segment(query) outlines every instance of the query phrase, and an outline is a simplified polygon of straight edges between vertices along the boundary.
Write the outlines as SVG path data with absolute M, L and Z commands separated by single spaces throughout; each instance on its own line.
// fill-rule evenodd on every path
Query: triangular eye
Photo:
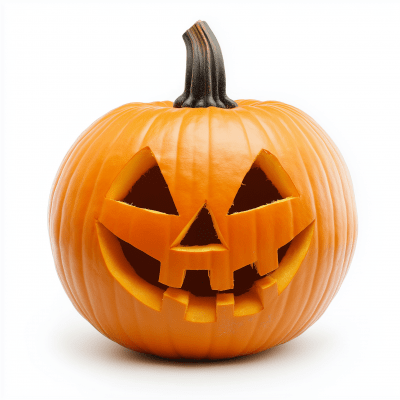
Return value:
M 158 164 L 153 154 L 149 148 L 145 147 L 133 156 L 132 158 L 119 173 L 112 184 L 106 196 L 106 198 L 127 203 L 136 207 L 147 209 L 173 215 L 179 215 L 166 182 Z
M 296 197 L 299 195 L 293 183 L 288 175 L 284 170 L 275 156 L 268 152 L 263 150 L 258 156 L 244 178 L 241 185 L 229 210 L 228 215 L 253 209 L 263 206 L 288 197 Z
M 244 178 L 241 186 L 235 197 L 234 201 L 228 213 L 231 214 L 256 208 L 282 199 L 282 197 L 276 188 L 261 169 L 254 165 L 248 172 Z
M 128 194 L 122 201 L 126 203 L 138 207 L 158 211 L 167 214 L 178 215 L 178 213 L 165 180 L 158 165 L 157 164 L 144 173 L 135 183 Z

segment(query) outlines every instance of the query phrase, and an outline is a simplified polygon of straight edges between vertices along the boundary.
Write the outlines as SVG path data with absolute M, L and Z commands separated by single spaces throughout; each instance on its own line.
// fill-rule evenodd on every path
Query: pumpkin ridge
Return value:
M 110 114 L 111 118 L 107 118 L 104 125 L 99 126 L 96 131 L 98 135 L 92 138 L 92 140 L 84 152 L 81 153 L 81 157 L 75 167 L 75 170 L 71 178 L 80 170 L 80 167 L 85 158 L 92 148 L 97 146 L 97 142 L 101 140 L 102 136 L 107 128 L 107 122 L 110 125 L 115 123 L 119 120 L 126 122 L 124 126 L 120 128 L 119 134 L 116 136 L 111 143 L 115 144 L 118 140 L 119 135 L 128 123 L 131 117 L 132 108 L 124 108 L 122 111 L 115 114 Z M 88 288 L 87 283 L 88 279 L 85 278 L 85 269 L 82 267 L 83 282 L 85 285 L 85 290 L 87 294 L 88 302 L 88 306 L 93 310 L 93 314 L 92 316 L 101 328 L 102 331 L 107 332 L 107 330 L 100 324 L 98 316 L 94 313 L 94 308 L 92 304 L 92 298 L 91 290 Z M 80 228 L 84 231 L 88 229 L 93 230 L 91 215 L 86 214 Z M 102 163 L 94 180 L 96 182 L 101 174 L 104 163 Z M 88 168 L 86 168 L 82 181 L 84 181 L 88 173 Z M 81 253 L 80 259 L 83 259 L 84 252 L 82 243 Z M 93 190 L 88 203 L 91 203 L 94 194 Z M 68 194 L 68 187 L 67 189 L 66 197 Z M 91 162 L 95 163 L 95 160 Z M 72 214 L 74 214 L 73 210 Z
M 338 264 L 338 260 L 333 259 L 329 264 L 331 265 L 330 271 L 327 275 L 324 288 L 321 292 L 325 292 L 326 287 L 328 287 L 334 267 L 334 266 Z M 326 171 L 321 159 L 320 155 L 314 150 L 315 155 L 320 163 L 322 171 L 324 172 L 328 186 L 329 194 L 332 193 Z M 316 274 L 313 274 L 313 281 L 310 287 L 310 294 L 307 296 L 307 300 L 303 307 L 302 311 L 308 307 L 307 303 L 311 302 L 311 296 L 312 297 L 311 293 L 316 293 L 313 289 L 315 285 L 314 283 L 316 278 Z M 301 132 L 305 138 L 310 144 L 310 149 L 315 149 L 315 147 L 311 145 L 309 138 L 304 135 L 303 131 L 297 124 L 290 116 L 287 111 L 285 111 L 288 115 L 288 117 L 292 122 L 299 132 Z M 333 206 L 332 200 L 330 194 L 329 197 L 332 210 L 332 215 L 333 227 L 335 224 L 335 210 Z M 314 309 L 311 313 L 311 315 L 315 315 L 318 310 L 322 308 L 320 302 L 314 305 Z M 296 324 L 288 331 L 292 332 Z M 336 234 L 333 234 L 334 239 L 336 243 Z M 332 257 L 336 256 L 332 253 Z M 335 248 L 337 247 L 335 242 Z M 286 341 L 286 338 L 282 339 Z M 300 330 L 303 328 L 301 326 Z M 314 303 L 316 301 L 312 301 Z
M 103 332 L 107 332 L 109 330 L 104 328 L 95 312 L 95 309 L 93 305 L 92 293 L 88 286 L 89 279 L 85 276 L 86 269 L 82 268 L 83 281 L 88 300 L 88 304 L 93 312 L 93 317 Z M 111 149 L 118 140 L 121 133 L 127 125 L 129 123 L 131 110 L 129 109 L 119 114 L 113 121 L 115 123 L 119 120 L 126 122 L 119 130 L 117 135 L 113 139 L 110 144 Z M 93 216 L 88 213 L 85 213 L 80 228 L 83 232 L 87 230 L 91 231 L 96 230 L 96 228 L 93 223 Z M 90 150 L 102 137 L 104 130 L 102 130 L 99 135 L 100 136 L 95 137 L 83 154 L 76 167 L 75 171 L 78 171 L 81 164 L 86 157 L 85 157 Z M 93 181 L 97 182 L 104 166 L 104 159 L 100 167 L 97 171 Z M 84 242 L 82 240 L 79 256 L 82 260 L 85 253 L 84 246 Z M 86 168 L 83 177 L 81 175 L 82 182 L 87 180 L 86 179 L 91 168 Z M 94 189 L 90 194 L 88 201 L 89 204 L 91 204 L 95 191 Z M 96 162 L 96 160 L 91 161 L 86 163 L 86 166 Z M 80 191 L 82 190 L 83 186 L 81 186 L 77 191 L 77 198 Z M 71 215 L 78 211 L 74 210 Z
M 326 308 L 332 300 L 338 288 L 333 288 L 331 291 L 331 295 L 325 291 L 325 303 L 321 297 L 320 302 L 328 305 L 324 306 L 321 306 L 322 310 Z M 345 240 L 345 244 L 343 247 L 343 258 L 344 258 L 340 264 L 344 264 L 344 268 L 342 269 L 341 276 L 347 269 L 347 264 L 346 260 L 347 256 L 345 250 L 347 246 L 347 232 L 344 238 Z M 341 194 L 343 197 L 345 208 L 346 220 L 348 215 L 347 205 L 344 197 L 343 180 L 339 174 L 337 179 L 340 184 L 341 190 Z M 309 125 L 313 132 L 315 136 L 318 136 L 317 132 L 314 126 L 309 123 L 307 119 L 303 118 L 305 116 L 300 114 L 305 124 Z M 332 155 L 326 143 L 322 139 L 321 141 L 326 150 L 330 155 L 333 161 L 336 165 L 335 159 Z M 328 281 L 329 281 L 333 272 L 333 266 L 332 267 L 330 275 L 329 273 Z M 340 284 L 341 278 L 338 280 L 338 284 Z M 348 230 L 348 226 L 346 224 L 346 231 Z M 342 258 L 339 254 L 337 258 Z M 329 285 L 327 281 L 326 287 Z M 338 262 L 334 263 L 335 266 Z M 335 236 L 335 242 L 336 240 L 336 234 Z M 314 311 L 317 312 L 317 309 Z M 337 158 L 337 153 L 336 156 Z
M 56 177 L 53 184 L 51 191 L 49 206 L 50 206 L 48 211 L 49 213 L 49 220 L 50 220 L 52 209 L 52 204 L 54 199 L 54 195 L 57 189 L 58 183 L 64 171 L 65 166 L 67 165 L 76 149 L 80 145 L 82 145 L 82 142 L 87 139 L 88 135 L 92 133 L 91 129 L 96 126 L 96 123 L 99 123 L 103 118 L 103 116 L 94 122 L 86 129 L 84 131 L 77 139 L 67 153 L 62 162 L 56 174 Z
M 341 169 L 338 168 L 343 193 L 352 193 L 353 188 L 348 169 L 340 152 L 329 137 L 318 124 L 311 117 L 305 121 L 307 121 L 308 125 L 312 127 L 315 133 L 324 143 L 330 153 L 333 151 L 336 157 L 332 157 L 336 164 L 340 164 Z M 357 226 L 355 226 L 354 233 L 352 234 L 353 240 L 351 240 L 351 248 L 348 253 L 350 253 L 345 257 L 349 260 L 346 263 L 347 267 L 342 274 L 345 275 L 354 253 L 354 249 L 357 237 Z M 350 226 L 356 225 L 357 218 L 356 213 L 354 196 L 352 196 L 350 202 L 352 207 L 349 207 L 355 212 L 351 213 Z M 293 108 L 292 112 L 300 114 L 305 120 L 303 113 L 294 107 Z M 346 215 L 349 215 L 347 201 L 345 201 L 346 211 Z M 343 276 L 338 283 L 339 287 L 344 278 Z M 344 183 L 347 183 L 347 191 L 344 190 Z M 343 170 L 343 180 L 342 177 L 341 170 Z M 348 225 L 346 225 L 346 230 L 348 230 Z M 346 200 L 345 195 L 344 198 Z
M 296 146 L 295 150 L 298 155 L 297 160 L 301 162 L 302 167 L 305 172 L 303 175 L 307 181 L 307 186 L 312 196 L 310 203 L 312 204 L 313 210 L 312 212 L 315 216 L 316 212 L 315 201 L 315 197 L 314 189 L 312 184 L 305 164 L 302 155 Z M 280 112 L 279 114 L 275 114 L 273 119 L 275 124 L 282 124 L 287 135 L 288 133 L 294 142 L 294 133 L 286 125 L 282 123 L 282 115 Z M 285 301 L 283 309 L 289 300 L 291 289 L 290 287 L 286 288 Z M 315 217 L 316 221 L 315 226 L 314 237 L 318 237 L 318 219 L 319 218 Z M 273 329 L 272 328 L 271 335 L 274 336 L 278 335 L 276 332 L 278 328 L 277 323 Z M 294 318 L 295 318 L 293 325 L 297 324 L 300 317 L 297 317 L 297 312 Z M 263 108 L 258 108 L 265 114 L 269 115 L 268 111 Z M 256 119 L 259 119 L 258 115 L 254 113 L 253 117 Z M 287 329 L 285 328 L 279 327 L 281 331 Z M 259 121 L 260 124 L 263 128 L 263 124 Z M 270 107 L 271 108 L 275 107 L 272 104 Z M 296 188 L 300 191 L 302 189 Z M 318 253 L 318 246 L 316 250 Z M 282 129 L 279 130 L 282 131 Z M 296 167 L 299 168 L 299 166 Z M 316 240 L 318 242 L 320 241 Z
M 324 172 L 325 180 L 328 185 L 329 192 L 327 197 L 329 198 L 332 212 L 333 227 L 335 222 L 334 213 L 334 209 L 331 198 L 330 194 L 332 193 L 329 186 L 329 182 L 327 174 L 324 166 L 321 160 L 320 156 L 312 146 L 307 136 L 305 136 L 303 131 L 291 117 L 285 112 L 286 115 L 292 123 L 296 130 L 301 134 L 310 145 L 309 148 L 313 153 L 321 168 L 320 169 Z M 303 314 L 304 310 L 308 308 L 308 304 L 311 302 L 316 303 L 313 301 L 311 301 L 312 295 L 314 292 L 315 283 L 317 272 L 312 275 L 312 281 L 309 287 L 309 292 L 305 297 L 307 298 L 299 315 Z M 288 336 L 292 333 L 295 328 L 295 326 L 299 323 L 299 319 L 296 319 L 293 323 L 291 329 L 288 329 Z M 331 273 L 330 271 L 327 275 L 327 278 L 325 288 L 329 282 Z M 333 258 L 330 263 L 331 267 L 331 272 L 335 264 Z M 314 312 L 318 307 L 318 303 L 314 307 Z M 288 126 L 288 130 L 292 131 Z M 316 218 L 318 223 L 318 215 Z M 334 238 L 335 236 L 334 232 L 333 234 Z M 334 257 L 334 254 L 331 255 Z
M 57 248 L 61 248 L 60 243 L 62 243 L 62 238 L 61 231 L 63 224 L 63 218 L 65 214 L 65 199 L 68 195 L 71 180 L 72 180 L 76 170 L 76 168 L 74 168 L 65 188 L 61 189 L 62 191 L 63 200 L 61 201 L 62 207 L 60 208 L 59 223 L 58 244 Z M 68 278 L 63 266 L 66 264 L 65 260 L 60 251 L 61 266 L 63 273 L 65 277 L 65 281 L 72 295 L 73 291 L 77 292 L 76 291 L 75 286 L 76 277 L 71 274 L 69 278 Z M 86 145 L 90 143 L 90 139 L 94 136 L 96 131 L 100 136 L 99 130 L 106 125 L 111 122 L 107 119 L 101 123 L 101 127 L 96 127 L 97 128 L 95 131 L 91 131 L 89 136 L 85 134 L 85 139 L 87 136 L 87 141 L 85 140 L 85 143 L 81 143 L 81 146 Z M 77 153 L 72 152 L 69 159 L 72 164 L 75 161 L 77 154 L 84 154 L 86 150 L 78 149 L 76 148 Z M 88 311 L 85 306 L 86 302 L 84 301 L 80 306 L 80 308 L 85 315 L 91 315 L 90 310 Z M 114 119 L 118 118 L 122 113 L 122 112 L 113 117 Z M 66 163 L 64 167 L 65 168 L 67 167 L 68 163 Z M 93 125 L 92 130 L 96 126 Z M 70 165 L 69 168 L 73 168 Z M 71 173 L 70 169 L 68 172 Z M 65 174 L 65 169 L 63 171 Z M 89 144 L 90 148 L 91 144 Z
M 331 294 L 325 296 L 325 302 L 322 298 L 319 303 L 325 303 L 320 307 L 323 311 L 319 312 L 323 314 L 323 312 L 333 299 L 339 288 L 347 272 L 349 265 L 351 261 L 351 257 L 353 252 L 353 248 L 355 241 L 352 240 L 351 247 L 346 255 L 346 251 L 348 238 L 348 234 L 346 231 L 345 240 L 344 253 L 344 268 L 342 269 L 341 276 L 338 281 L 336 287 L 331 290 Z M 344 170 L 343 165 L 340 158 L 340 153 L 336 152 L 332 143 L 327 144 L 324 139 L 320 136 L 318 132 L 323 130 L 315 122 L 313 123 L 304 117 L 304 113 L 299 113 L 299 118 L 303 119 L 305 124 L 309 125 L 309 126 L 317 137 L 322 141 L 326 149 L 330 154 L 336 166 L 338 161 Z M 349 212 L 346 200 L 344 194 L 345 192 L 343 187 L 344 183 L 342 177 L 339 172 L 338 178 L 342 190 L 341 191 L 344 200 L 346 216 L 346 220 L 348 218 Z M 348 172 L 344 177 L 348 185 Z M 346 224 L 346 230 L 347 232 L 349 228 L 350 224 Z M 334 151 L 335 156 L 334 158 L 332 154 L 330 148 Z M 320 317 L 315 316 L 316 320 Z M 291 112 L 295 112 L 295 110 L 290 110 Z

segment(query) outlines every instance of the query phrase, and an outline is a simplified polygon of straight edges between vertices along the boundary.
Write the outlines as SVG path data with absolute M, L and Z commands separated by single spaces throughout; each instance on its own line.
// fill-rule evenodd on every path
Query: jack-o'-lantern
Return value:
M 122 345 L 138 351 L 173 358 L 224 358 L 254 353 L 288 341 L 301 334 L 322 315 L 341 285 L 354 252 L 357 224 L 354 198 L 350 177 L 342 157 L 332 141 L 316 122 L 300 110 L 282 103 L 245 100 L 232 101 L 226 95 L 223 59 L 217 40 L 206 23 L 199 21 L 183 35 L 188 50 L 185 91 L 175 102 L 133 103 L 117 108 L 98 120 L 83 133 L 66 156 L 58 172 L 51 196 L 49 214 L 50 237 L 58 273 L 65 290 L 78 311 L 101 333 Z

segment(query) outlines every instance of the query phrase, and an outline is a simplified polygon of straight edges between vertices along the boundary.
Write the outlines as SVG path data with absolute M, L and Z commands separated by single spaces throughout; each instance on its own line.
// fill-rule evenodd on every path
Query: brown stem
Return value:
M 212 106 L 222 108 L 232 108 L 237 107 L 237 103 L 230 99 L 226 94 L 226 81 L 224 65 L 222 54 L 218 41 L 206 22 L 200 20 L 183 34 L 183 39 L 185 43 L 187 52 L 185 87 L 183 94 L 176 99 L 174 103 L 175 108 L 187 107 L 194 108 L 204 108 Z

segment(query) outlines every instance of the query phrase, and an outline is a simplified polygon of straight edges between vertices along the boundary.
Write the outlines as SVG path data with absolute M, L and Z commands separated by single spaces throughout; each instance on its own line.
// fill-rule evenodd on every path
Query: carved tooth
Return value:
M 214 290 L 222 291 L 225 290 L 233 289 L 234 285 L 233 272 L 230 271 L 228 266 L 224 268 L 222 265 L 210 271 L 209 275 L 211 288 Z
M 258 259 L 255 263 L 258 273 L 262 276 L 277 269 L 279 265 L 278 262 L 278 255 L 276 250 L 272 251 L 274 250 L 266 248 L 262 250 L 264 251 L 258 251 Z
M 212 289 L 221 291 L 231 289 L 233 289 L 234 285 L 233 273 L 229 260 L 229 252 L 225 249 L 222 251 L 214 251 L 211 255 L 208 266 L 209 272 L 210 284 Z
M 233 317 L 234 311 L 234 294 L 232 293 L 218 293 L 217 296 L 216 302 L 216 306 L 217 320 L 229 320 Z
M 214 322 L 217 320 L 216 311 L 216 297 L 198 297 L 191 294 L 189 296 L 189 305 L 186 312 L 185 318 L 187 321 L 207 323 Z
M 256 291 L 264 308 L 268 308 L 268 304 L 270 304 L 272 300 L 278 298 L 278 293 L 277 280 L 270 276 L 266 276 L 255 283 Z
M 185 275 L 185 270 L 182 265 L 176 264 L 172 264 L 171 262 L 167 263 L 161 262 L 160 269 L 159 282 L 173 288 L 181 288 L 183 284 Z
M 162 308 L 162 312 L 167 314 L 169 319 L 176 321 L 185 319 L 186 312 L 189 304 L 189 293 L 183 290 L 174 288 L 169 288 L 163 293 Z

